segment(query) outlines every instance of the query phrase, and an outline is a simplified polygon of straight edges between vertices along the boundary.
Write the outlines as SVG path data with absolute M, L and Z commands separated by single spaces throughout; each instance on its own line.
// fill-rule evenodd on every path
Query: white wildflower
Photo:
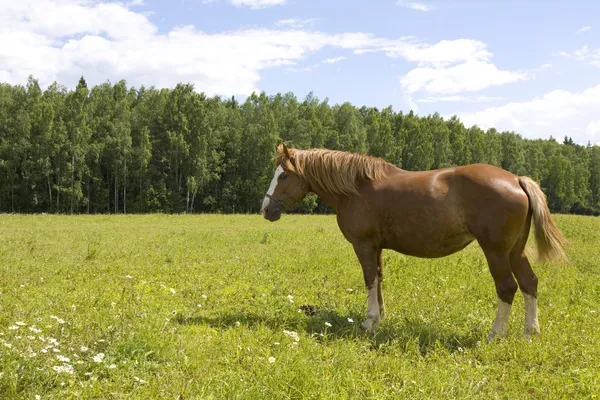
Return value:
M 74 372 L 74 367 L 68 364 L 64 364 L 61 366 L 53 366 L 53 370 L 58 373 L 64 373 L 73 374 Z
M 354 323 L 354 322 L 352 318 L 349 318 L 347 319 L 349 323 Z
M 204 293 L 201 297 L 204 299 L 207 299 L 207 297 Z
M 290 331 L 284 330 L 283 333 L 290 337 L 296 342 L 300 341 L 299 340 L 299 337 L 296 331 Z
M 26 323 L 24 323 L 19 321 L 14 323 L 16 324 L 14 325 L 22 326 L 26 326 Z
M 5 342 L 3 342 L 3 345 L 8 348 L 12 348 L 12 344 Z
M 56 357 L 59 361 L 67 363 L 71 361 L 70 360 L 69 358 L 62 355 L 57 355 Z
M 45 353 L 47 353 L 47 349 L 43 348 L 40 350 L 40 352 Z
M 132 276 L 130 275 L 126 275 L 126 278 L 131 279 L 132 279 Z
M 38 333 L 42 332 L 42 330 L 35 327 L 35 324 L 34 326 L 30 326 L 29 329 L 31 332 Z
M 105 353 L 98 353 L 97 355 L 93 357 L 93 361 L 97 363 L 99 363 L 103 362 L 104 354 Z
M 108 369 L 115 369 L 118 367 L 114 364 L 110 364 L 112 365 L 108 366 Z
M 175 296 L 176 292 L 174 288 L 170 288 L 170 292 L 171 292 L 173 296 L 174 294 Z
M 82 352 L 86 352 L 88 349 L 88 347 L 82 345 L 81 347 L 80 345 L 80 349 Z
M 41 400 L 41 396 L 39 395 L 35 395 L 35 400 Z
M 65 322 L 64 320 L 56 316 L 52 315 L 51 314 L 50 318 L 54 319 L 60 324 L 64 324 Z
M 85 372 L 84 375 L 89 376 L 93 375 L 92 374 L 92 372 Z
M 136 380 L 138 382 L 144 384 L 142 383 L 146 383 L 146 381 L 144 381 L 144 380 L 134 376 L 134 380 Z
M 239 321 L 236 321 L 235 325 L 239 327 L 241 325 Z
M 331 327 L 333 325 L 328 322 L 325 322 L 324 325 L 328 327 Z
M 295 298 L 291 295 L 286 296 L 288 297 L 290 303 L 293 304 L 294 302 L 293 298 Z
M 276 360 L 276 358 L 274 357 L 269 357 L 268 359 L 269 363 L 274 363 Z
M 20 327 L 16 325 L 12 325 L 7 328 L 10 330 L 18 330 L 19 328 Z

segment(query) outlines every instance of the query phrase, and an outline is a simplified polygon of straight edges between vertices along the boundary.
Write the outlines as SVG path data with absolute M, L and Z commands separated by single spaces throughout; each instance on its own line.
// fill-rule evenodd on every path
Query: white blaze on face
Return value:
M 277 185 L 279 176 L 284 172 L 283 168 L 279 165 L 275 171 L 274 176 L 270 184 L 269 188 L 267 192 L 268 195 L 273 195 Z M 261 214 L 269 205 L 270 201 L 269 197 L 265 197 L 263 201 L 261 209 Z

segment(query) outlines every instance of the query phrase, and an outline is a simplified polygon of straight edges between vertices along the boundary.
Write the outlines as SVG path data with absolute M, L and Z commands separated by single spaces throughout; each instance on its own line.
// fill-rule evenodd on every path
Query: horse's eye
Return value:
M 281 174 L 279 177 L 280 180 L 283 180 L 287 178 L 289 176 L 285 174 Z

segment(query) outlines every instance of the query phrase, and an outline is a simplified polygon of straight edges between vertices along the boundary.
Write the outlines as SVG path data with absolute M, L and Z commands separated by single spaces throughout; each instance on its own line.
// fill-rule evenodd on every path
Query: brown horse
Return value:
M 381 159 L 358 154 L 323 149 L 297 150 L 278 145 L 276 157 L 276 170 L 260 211 L 268 221 L 279 220 L 282 211 L 300 200 L 309 192 L 313 192 L 336 210 L 338 225 L 346 239 L 351 243 L 362 267 L 368 297 L 367 316 L 362 327 L 368 330 L 376 329 L 384 313 L 382 249 L 391 249 L 407 255 L 428 258 L 444 257 L 461 250 L 474 240 L 478 242 L 484 253 L 494 280 L 499 303 L 496 316 L 488 340 L 498 335 L 506 335 L 511 307 L 518 286 L 525 297 L 525 332 L 526 336 L 539 333 L 537 310 L 537 279 L 524 252 L 532 220 L 534 225 L 539 257 L 543 260 L 554 258 L 566 258 L 563 247 L 566 240 L 551 218 L 544 193 L 532 179 L 518 176 L 491 165 L 477 164 L 420 172 L 405 171 Z

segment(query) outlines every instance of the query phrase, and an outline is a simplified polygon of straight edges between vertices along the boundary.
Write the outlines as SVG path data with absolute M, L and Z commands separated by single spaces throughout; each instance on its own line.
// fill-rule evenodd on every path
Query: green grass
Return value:
M 516 294 L 508 338 L 485 344 L 485 337 L 491 327 L 496 307 L 495 289 L 481 250 L 475 243 L 453 256 L 434 260 L 414 258 L 384 251 L 386 316 L 374 337 L 358 329 L 365 317 L 366 298 L 360 265 L 332 216 L 285 216 L 273 224 L 257 216 L 1 216 L 0 224 L 0 398 L 108 399 L 139 399 L 402 398 L 568 399 L 600 397 L 600 218 L 556 215 L 556 221 L 573 244 L 567 250 L 574 264 L 533 264 L 540 279 L 539 296 L 541 335 L 530 342 L 522 338 L 524 318 L 522 294 Z M 303 304 L 317 307 L 313 316 L 298 311 Z M 52 369 L 71 365 L 72 373 Z M 103 352 L 102 363 L 92 359 Z

